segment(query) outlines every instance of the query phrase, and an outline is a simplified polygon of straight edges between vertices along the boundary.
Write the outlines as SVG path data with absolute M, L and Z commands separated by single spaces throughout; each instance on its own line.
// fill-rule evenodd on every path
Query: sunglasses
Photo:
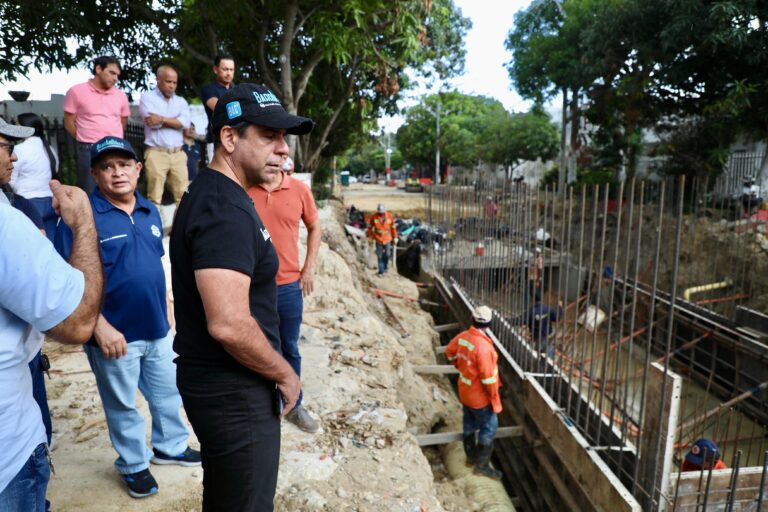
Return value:
M 15 146 L 15 143 L 4 143 L 0 142 L 0 146 L 9 148 L 8 149 L 8 152 L 9 156 L 13 154 Z

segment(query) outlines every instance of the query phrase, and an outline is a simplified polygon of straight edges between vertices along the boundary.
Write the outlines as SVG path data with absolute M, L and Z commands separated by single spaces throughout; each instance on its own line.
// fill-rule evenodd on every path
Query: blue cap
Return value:
M 612 279 L 614 274 L 612 266 L 606 266 L 604 269 L 603 274 L 603 278 L 610 279 Z
M 698 466 L 703 466 L 704 457 L 706 451 L 706 458 L 710 463 L 719 459 L 720 458 L 719 449 L 716 443 L 710 439 L 702 438 L 695 442 L 686 456 L 687 461 Z
M 130 143 L 126 140 L 118 137 L 110 136 L 106 136 L 91 145 L 90 152 L 91 167 L 103 155 L 110 152 L 120 152 L 127 155 L 136 160 L 138 160 L 136 153 Z

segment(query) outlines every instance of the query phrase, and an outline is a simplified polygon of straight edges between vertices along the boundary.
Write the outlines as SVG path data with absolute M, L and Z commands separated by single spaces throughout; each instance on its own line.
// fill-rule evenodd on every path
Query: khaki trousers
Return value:
M 181 150 L 171 153 L 153 148 L 147 147 L 144 154 L 145 162 L 145 170 L 147 181 L 147 198 L 156 205 L 160 205 L 166 182 L 177 207 L 188 185 L 187 155 Z

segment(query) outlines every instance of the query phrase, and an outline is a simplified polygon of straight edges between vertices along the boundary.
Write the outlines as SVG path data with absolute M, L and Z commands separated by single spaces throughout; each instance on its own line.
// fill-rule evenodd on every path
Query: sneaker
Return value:
M 158 484 L 148 469 L 146 469 L 136 473 L 121 475 L 128 487 L 128 492 L 131 497 L 136 498 L 143 498 L 158 493 Z
M 286 415 L 286 419 L 305 432 L 310 433 L 316 433 L 319 429 L 319 425 L 300 404 Z
M 152 464 L 163 465 L 197 466 L 201 465 L 201 457 L 200 452 L 189 447 L 187 447 L 185 451 L 178 455 L 174 456 L 170 456 L 154 448 L 153 449 L 154 454 L 151 460 Z

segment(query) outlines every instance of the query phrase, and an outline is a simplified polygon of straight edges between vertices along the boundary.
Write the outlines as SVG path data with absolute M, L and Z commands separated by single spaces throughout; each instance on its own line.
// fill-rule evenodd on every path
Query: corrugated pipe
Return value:
M 515 509 L 502 483 L 483 476 L 475 475 L 471 467 L 467 467 L 462 442 L 447 443 L 443 448 L 443 456 L 444 462 L 452 479 L 456 480 L 463 479 L 465 484 L 466 495 L 480 506 L 479 510 L 486 512 L 514 512 Z
M 732 286 L 732 282 L 730 279 L 726 279 L 725 281 L 697 286 L 688 288 L 684 290 L 683 296 L 686 301 L 690 301 L 690 296 L 697 293 L 725 288 Z

